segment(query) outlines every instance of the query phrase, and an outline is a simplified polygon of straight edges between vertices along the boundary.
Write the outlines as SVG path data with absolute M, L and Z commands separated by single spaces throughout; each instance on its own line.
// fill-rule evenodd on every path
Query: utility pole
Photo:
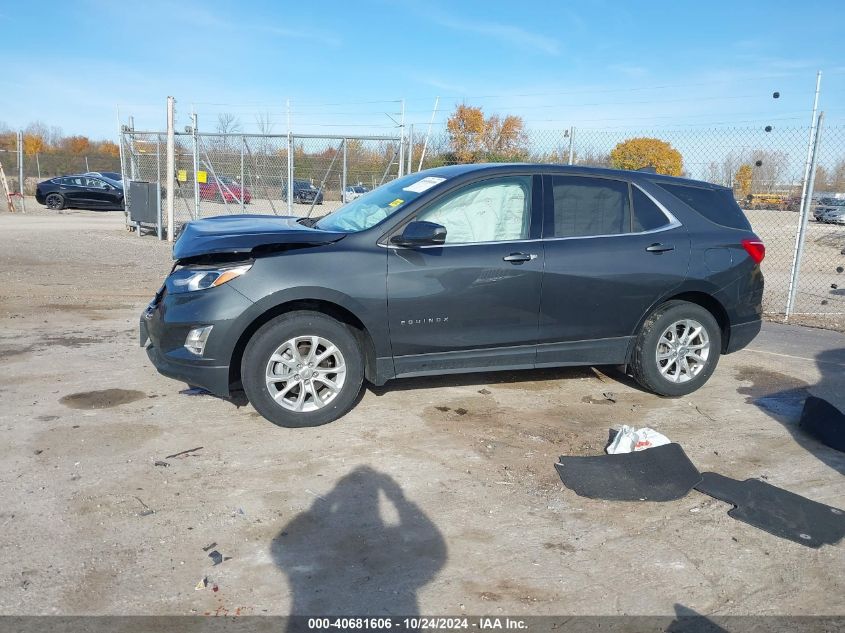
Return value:
M 175 99 L 171 96 L 167 96 L 167 128 L 166 151 L 166 204 L 168 241 L 172 243 L 175 238 L 174 198 L 175 176 Z
M 573 145 L 574 141 L 574 126 L 571 126 L 569 130 L 569 147 L 568 164 L 571 165 L 573 164 L 574 156 L 574 149 Z

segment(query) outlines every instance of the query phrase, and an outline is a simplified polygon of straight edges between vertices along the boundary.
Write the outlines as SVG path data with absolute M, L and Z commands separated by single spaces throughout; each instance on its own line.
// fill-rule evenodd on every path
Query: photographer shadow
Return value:
M 364 465 L 345 475 L 326 496 L 317 498 L 308 510 L 294 517 L 271 542 L 271 553 L 275 563 L 286 575 L 292 595 L 291 616 L 362 616 L 419 615 L 417 591 L 435 577 L 447 560 L 447 547 L 443 536 L 434 524 L 416 504 L 406 498 L 400 486 L 387 475 Z

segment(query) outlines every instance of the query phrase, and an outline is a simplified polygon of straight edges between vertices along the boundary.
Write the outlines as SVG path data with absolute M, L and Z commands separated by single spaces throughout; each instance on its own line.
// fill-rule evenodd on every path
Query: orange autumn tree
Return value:
M 753 171 L 751 165 L 747 164 L 743 164 L 738 169 L 734 177 L 734 189 L 741 199 L 746 199 L 751 192 L 752 188 Z
M 485 161 L 499 162 L 525 160 L 528 154 L 527 147 L 527 137 L 525 133 L 523 120 L 519 116 L 509 115 L 502 118 L 497 115 L 485 117 L 481 108 L 462 104 L 457 106 L 447 122 L 452 158 L 455 162 L 468 163 Z
M 635 170 L 647 167 L 654 167 L 657 173 L 674 176 L 680 176 L 683 172 L 683 161 L 680 152 L 674 148 L 668 143 L 655 138 L 640 137 L 629 139 L 616 145 L 610 154 L 611 166 L 618 169 Z

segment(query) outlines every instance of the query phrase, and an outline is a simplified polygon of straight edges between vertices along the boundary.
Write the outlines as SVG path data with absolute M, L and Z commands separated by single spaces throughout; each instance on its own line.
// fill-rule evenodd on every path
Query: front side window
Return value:
M 574 176 L 553 176 L 551 180 L 554 210 L 554 224 L 553 237 L 568 237 L 614 235 L 631 232 L 631 210 L 628 183 L 611 179 Z
M 531 189 L 531 176 L 519 176 L 493 179 L 471 185 L 450 195 L 446 199 L 435 203 L 415 219 L 438 223 L 447 229 L 446 244 L 511 241 L 525 239 L 529 236 Z

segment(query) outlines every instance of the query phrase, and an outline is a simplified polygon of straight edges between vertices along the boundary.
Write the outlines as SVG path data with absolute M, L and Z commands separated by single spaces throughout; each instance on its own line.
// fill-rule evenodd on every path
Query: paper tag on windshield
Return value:
M 402 189 L 405 191 L 417 193 L 421 193 L 442 182 L 446 179 L 442 177 L 430 176 L 422 179 Z

